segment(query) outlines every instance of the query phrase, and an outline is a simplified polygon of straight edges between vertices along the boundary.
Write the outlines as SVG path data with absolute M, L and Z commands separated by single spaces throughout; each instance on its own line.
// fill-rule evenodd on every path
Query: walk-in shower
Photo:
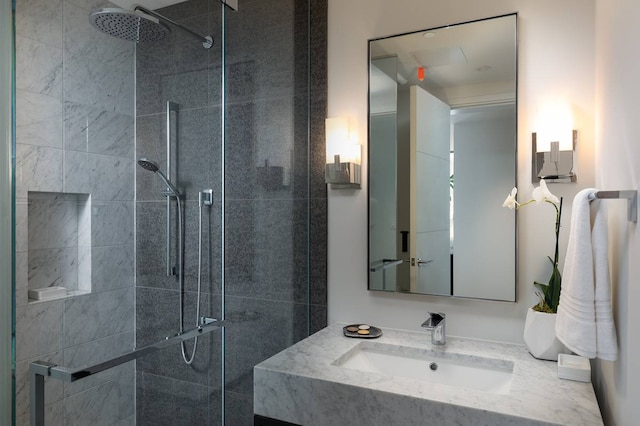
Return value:
M 94 11 L 90 14 L 89 19 L 90 23 L 98 30 L 112 36 L 131 41 L 140 42 L 153 42 L 163 40 L 171 31 L 169 25 L 174 26 L 202 42 L 203 47 L 208 49 L 213 46 L 213 38 L 209 35 L 203 36 L 180 24 L 156 12 L 137 5 L 131 11 L 119 8 L 102 8 Z
M 326 0 L 267 2 L 247 0 L 237 12 L 228 7 L 232 0 L 144 0 L 143 6 L 203 36 L 210 34 L 216 43 L 210 50 L 200 46 L 203 41 L 168 21 L 139 10 L 132 17 L 127 0 L 101 4 L 95 0 L 15 0 L 15 40 L 15 142 L 12 199 L 15 203 L 15 243 L 11 246 L 16 268 L 14 359 L 16 425 L 39 424 L 67 426 L 164 425 L 253 426 L 253 366 L 326 326 L 326 187 L 324 183 L 324 117 L 326 113 Z M 137 29 L 138 23 L 117 24 L 113 31 L 131 31 L 138 43 L 94 29 L 88 17 L 96 7 L 122 7 L 123 14 L 102 15 L 104 21 L 138 19 L 151 29 Z M 68 287 L 64 294 L 36 300 L 28 293 L 57 285 Z M 151 42 L 150 31 L 165 35 L 163 40 Z

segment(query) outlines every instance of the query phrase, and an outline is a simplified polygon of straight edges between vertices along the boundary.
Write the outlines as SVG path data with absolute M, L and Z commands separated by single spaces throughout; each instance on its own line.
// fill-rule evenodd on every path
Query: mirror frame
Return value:
M 371 233 L 371 204 L 370 200 L 371 194 L 371 151 L 370 147 L 371 127 L 371 73 L 370 69 L 372 60 L 371 53 L 371 43 L 379 40 L 432 31 L 495 19 L 513 16 L 515 18 L 514 27 L 515 84 L 514 91 L 515 95 L 514 106 L 515 110 L 514 147 L 514 187 L 518 187 L 518 142 L 519 122 L 518 118 L 519 108 L 519 36 L 518 13 L 514 12 L 494 16 L 433 27 L 373 38 L 367 40 L 367 137 L 367 291 L 397 294 L 406 294 L 418 296 L 434 296 L 450 298 L 516 303 L 519 299 L 518 284 L 519 271 L 518 256 L 518 212 L 514 209 L 514 223 L 513 260 L 514 264 L 513 299 L 501 299 L 461 296 L 453 294 L 442 294 L 409 292 L 371 288 L 371 262 L 370 255 Z

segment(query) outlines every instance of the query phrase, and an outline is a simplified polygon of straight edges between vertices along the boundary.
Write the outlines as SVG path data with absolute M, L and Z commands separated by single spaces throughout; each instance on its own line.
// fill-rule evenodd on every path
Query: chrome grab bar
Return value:
M 226 325 L 226 321 L 220 321 L 210 318 L 204 318 L 204 324 L 184 332 L 169 336 L 158 342 L 132 351 L 108 360 L 84 368 L 72 369 L 39 360 L 30 363 L 29 371 L 30 379 L 30 426 L 44 426 L 45 405 L 44 390 L 45 376 L 68 382 L 74 382 L 118 366 L 125 363 L 151 354 L 173 345 L 211 332 Z

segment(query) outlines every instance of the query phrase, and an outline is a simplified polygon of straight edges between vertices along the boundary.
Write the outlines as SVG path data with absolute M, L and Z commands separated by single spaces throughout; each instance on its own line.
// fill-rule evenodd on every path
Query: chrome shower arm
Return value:
M 195 32 L 179 23 L 172 20 L 158 13 L 139 5 L 135 5 L 133 9 L 135 11 L 140 11 L 146 14 L 154 17 L 164 23 L 172 25 L 184 31 L 201 42 L 205 48 L 210 48 L 213 44 L 213 40 L 211 36 L 203 36 Z

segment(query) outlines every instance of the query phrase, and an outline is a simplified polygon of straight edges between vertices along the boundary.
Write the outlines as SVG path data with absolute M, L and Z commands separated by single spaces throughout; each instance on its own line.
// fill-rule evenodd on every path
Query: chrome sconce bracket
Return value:
M 361 189 L 361 165 L 354 162 L 340 162 L 340 155 L 334 155 L 334 163 L 329 163 L 325 165 L 325 182 L 331 185 L 331 189 Z
M 532 133 L 532 183 L 537 183 L 542 179 L 549 183 L 569 183 L 577 181 L 576 167 L 577 163 L 576 151 L 577 139 L 577 130 L 572 130 L 572 150 L 560 150 L 559 142 L 550 142 L 550 151 L 540 152 L 537 151 L 537 137 L 536 133 Z

